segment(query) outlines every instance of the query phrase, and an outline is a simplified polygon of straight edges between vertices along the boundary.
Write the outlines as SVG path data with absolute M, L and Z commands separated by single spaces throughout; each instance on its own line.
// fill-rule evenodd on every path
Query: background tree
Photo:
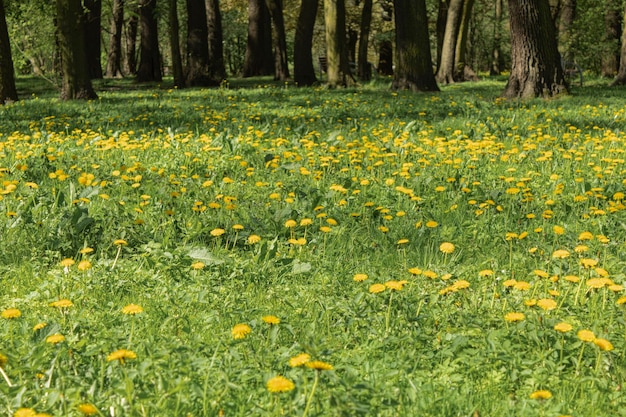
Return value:
M 180 33 L 178 14 L 177 0 L 168 0 L 168 12 L 169 34 L 170 48 L 172 71 L 174 85 L 178 88 L 185 88 L 185 81 L 183 69 L 182 58 L 180 47 Z
M 319 0 L 302 0 L 299 13 L 295 32 L 294 47 L 294 80 L 298 86 L 308 86 L 317 83 L 317 79 L 314 68 L 312 50 L 314 29 L 318 8 Z
M 121 68 L 122 44 L 122 33 L 124 18 L 124 0 L 113 0 L 110 32 L 109 45 L 107 57 L 107 62 L 105 74 L 108 77 L 121 77 L 123 76 Z
M 274 67 L 272 49 L 271 18 L 264 0 L 249 0 L 248 7 L 248 19 L 249 17 L 247 44 L 244 62 L 243 73 L 243 77 L 248 77 L 264 75 L 272 75 L 274 72 Z
M 274 78 L 277 80 L 285 80 L 289 78 L 289 74 L 285 28 L 283 12 L 283 5 L 282 0 L 266 0 L 266 4 L 271 16 L 272 24 L 272 34 L 274 53 Z
M 621 1 L 617 0 L 605 0 L 605 10 L 604 17 L 605 27 L 604 42 L 606 46 L 606 50 L 602 53 L 601 74 L 604 77 L 614 77 L 618 72 L 620 61 L 620 53 L 622 21 L 622 12 Z
M 78 99 L 95 99 L 97 96 L 92 86 L 88 70 L 87 63 L 84 35 L 83 29 L 81 24 L 83 11 L 82 8 L 81 0 L 56 0 L 57 15 L 56 15 L 58 39 L 60 51 L 62 76 L 61 95 L 61 100 Z
M 139 66 L 137 72 L 137 82 L 162 81 L 161 62 L 159 47 L 158 26 L 156 15 L 156 0 L 139 0 L 139 7 L 140 39 L 140 57 Z
M 373 3 L 373 0 L 364 0 L 361 16 L 359 39 L 357 69 L 359 78 L 363 81 L 367 81 L 371 79 L 372 75 L 371 66 L 368 58 L 369 44 L 369 39 L 371 27 Z
M 460 81 L 477 81 L 478 77 L 472 68 L 468 60 L 467 53 L 469 38 L 470 21 L 472 16 L 472 12 L 475 0 L 464 0 L 460 24 L 456 41 L 454 59 L 454 79 Z
M 394 12 L 396 27 L 396 51 L 397 61 L 392 85 L 392 89 L 397 90 L 426 91 L 439 91 L 433 72 L 428 31 L 426 5 L 424 0 L 394 0 Z
M 86 51 L 85 52 L 87 61 L 87 65 L 90 78 L 95 79 L 101 79 L 103 76 L 101 61 L 101 26 L 102 4 L 101 0 L 83 0 L 84 13 L 83 16 L 83 27 Z
M 209 53 L 208 40 L 207 15 L 205 0 L 186 0 L 187 12 L 187 53 L 186 82 L 187 86 L 208 86 L 214 83 L 210 78 L 208 72 Z
M 327 80 L 329 87 L 333 88 L 338 86 L 345 87 L 352 83 L 352 78 L 349 65 L 345 21 L 345 0 L 324 0 L 324 11 L 326 42 L 327 74 Z
M 501 49 L 501 27 L 503 16 L 503 0 L 494 0 L 494 13 L 493 34 L 493 38 L 491 52 L 491 63 L 489 71 L 491 76 L 498 75 L 504 70 L 504 56 Z
M 136 74 L 137 70 L 137 61 L 136 44 L 139 25 L 139 14 L 140 6 L 137 2 L 132 9 L 128 20 L 126 26 L 124 65 L 124 72 L 127 74 Z
M 626 7 L 625 5 L 624 14 L 624 21 L 621 44 L 621 53 L 619 69 L 617 75 L 611 85 L 612 86 L 626 85 Z
M 6 21 L 6 15 L 3 0 L 0 0 L 0 106 L 8 101 L 16 101 L 18 98 L 15 82 L 13 62 L 9 37 Z
M 226 73 L 224 60 L 222 19 L 220 9 L 219 0 L 206 0 L 207 20 L 208 37 L 209 59 L 209 77 L 213 80 L 218 83 L 226 78 Z
M 455 59 L 455 54 L 458 35 L 462 17 L 464 0 L 450 0 L 447 9 L 446 23 L 442 45 L 440 61 L 436 76 L 436 81 L 443 84 L 447 84 L 454 83 L 455 67 L 454 69 Z
M 560 56 L 558 50 L 554 24 L 550 16 L 550 8 L 547 0 L 509 0 L 509 16 L 511 32 L 512 68 L 503 96 L 509 98 L 549 97 L 568 92 L 568 86 L 562 69 Z

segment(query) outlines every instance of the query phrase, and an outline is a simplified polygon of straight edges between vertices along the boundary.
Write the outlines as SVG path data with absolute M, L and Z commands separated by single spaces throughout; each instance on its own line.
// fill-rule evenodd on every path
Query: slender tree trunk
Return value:
M 394 0 L 395 11 L 397 64 L 391 89 L 398 90 L 425 91 L 439 91 L 433 72 L 429 38 L 427 16 L 425 0 Z
M 209 76 L 208 70 L 209 58 L 207 18 L 205 0 L 186 0 L 187 10 L 187 57 L 186 84 L 189 86 L 205 86 L 214 85 L 215 83 Z
M 18 100 L 18 96 L 15 83 L 14 68 L 12 57 L 9 37 L 6 20 L 6 15 L 3 0 L 0 0 L 0 106 L 8 102 Z
M 140 0 L 139 9 L 140 33 L 141 45 L 139 66 L 137 72 L 137 82 L 162 81 L 161 63 L 158 38 L 158 29 L 157 20 L 155 15 L 156 9 L 156 0 Z
M 503 95 L 506 98 L 550 97 L 568 92 L 568 86 L 562 69 L 560 56 L 558 51 L 555 27 L 550 16 L 549 4 L 547 0 L 509 0 L 509 10 L 511 34 L 511 42 L 512 64 L 511 73 Z
M 91 79 L 101 79 L 103 76 L 101 61 L 101 24 L 102 4 L 101 0 L 83 0 L 83 4 L 85 11 L 83 18 L 83 27 L 86 51 L 85 52 L 87 60 L 89 75 Z
M 626 7 L 625 5 L 624 16 L 624 22 L 621 43 L 621 53 L 619 69 L 616 77 L 610 86 L 626 85 Z
M 314 66 L 313 67 L 312 46 L 313 35 L 319 0 L 302 0 L 296 28 L 294 43 L 294 80 L 298 86 L 308 86 L 317 83 Z
M 121 44 L 124 15 L 124 0 L 114 0 L 112 12 L 111 31 L 109 42 L 109 49 L 107 57 L 106 76 L 109 77 L 121 77 L 123 76 L 121 68 L 121 57 L 122 53 Z
M 574 56 L 571 46 L 571 34 L 573 25 L 576 15 L 576 10 L 577 4 L 576 0 L 565 0 L 562 5 L 559 19 L 558 34 L 558 39 L 563 58 L 568 61 L 574 61 Z
M 247 46 L 244 60 L 243 77 L 248 77 L 274 74 L 274 67 L 272 50 L 271 19 L 270 15 L 264 0 L 249 0 L 248 7 L 248 18 L 249 16 Z
M 436 26 L 436 40 L 437 48 L 436 53 L 437 65 L 437 69 L 441 68 L 442 56 L 447 23 L 447 18 L 450 0 L 438 0 L 438 12 Z
M 180 30 L 178 16 L 177 0 L 168 0 L 168 18 L 169 28 L 170 48 L 172 64 L 172 74 L 175 88 L 185 88 L 185 81 L 180 44 Z
M 382 40 L 379 46 L 379 61 L 377 69 L 378 73 L 382 75 L 390 76 L 394 74 L 393 67 L 393 43 L 388 40 Z
M 324 0 L 324 10 L 326 39 L 328 87 L 333 88 L 347 86 L 353 82 L 350 72 L 348 57 L 345 20 L 345 0 Z
M 126 30 L 125 42 L 124 71 L 127 74 L 136 74 L 137 70 L 137 54 L 136 49 L 139 19 L 139 6 L 137 5 L 131 13 L 127 23 Z
M 474 0 L 463 0 L 463 11 L 457 38 L 455 51 L 454 68 L 455 73 L 454 78 L 459 81 L 478 81 L 478 77 L 470 66 L 467 61 L 467 46 L 469 39 L 469 29 Z
M 283 5 L 282 0 L 266 0 L 266 4 L 270 13 L 272 21 L 272 33 L 274 52 L 274 76 L 275 80 L 286 80 L 290 77 L 288 66 L 287 48 L 283 10 Z
M 80 99 L 96 99 L 97 96 L 92 86 L 88 71 L 85 42 L 83 29 L 81 25 L 83 12 L 81 0 L 56 0 L 57 16 L 57 29 L 61 58 L 62 79 L 61 94 L 60 96 L 62 100 Z
M 219 83 L 226 78 L 226 73 L 224 60 L 223 41 L 222 19 L 219 4 L 219 0 L 206 0 L 208 37 L 209 59 L 209 77 L 217 83 Z
M 436 81 L 443 84 L 447 84 L 454 83 L 455 67 L 454 69 L 456 47 L 463 9 L 463 0 L 450 0 L 447 16 L 445 32 L 442 48 L 441 61 L 436 74 Z
M 501 50 L 501 41 L 502 19 L 503 0 L 494 0 L 494 25 L 492 53 L 492 59 L 490 69 L 490 75 L 500 75 L 504 67 L 504 57 Z
M 372 0 L 364 0 L 364 2 L 361 17 L 358 52 L 358 66 L 357 64 L 359 78 L 363 81 L 368 81 L 372 78 L 371 66 L 368 59 L 369 41 L 371 26 L 373 2 Z
M 621 29 L 622 21 L 622 16 L 621 1 L 617 0 L 605 0 L 605 13 L 604 17 L 605 25 L 605 29 L 604 42 L 607 46 L 607 50 L 602 53 L 601 73 L 603 77 L 615 77 L 618 71 L 620 62 Z

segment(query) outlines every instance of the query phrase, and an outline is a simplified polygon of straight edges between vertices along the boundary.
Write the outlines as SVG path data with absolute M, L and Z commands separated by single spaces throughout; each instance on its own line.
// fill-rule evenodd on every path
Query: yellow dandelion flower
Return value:
M 122 239 L 117 239 L 112 243 L 116 246 L 124 246 L 128 244 L 126 240 Z
M 47 323 L 45 322 L 41 322 L 33 326 L 33 331 L 37 331 L 42 329 L 46 327 L 47 325 Z
M 81 271 L 85 271 L 89 270 L 92 266 L 91 262 L 87 260 L 83 260 L 79 262 L 77 268 Z
M 224 234 L 225 232 L 225 230 L 221 228 L 216 228 L 210 231 L 210 235 L 214 237 L 218 237 Z
M 267 381 L 266 386 L 268 391 L 274 393 L 288 392 L 293 390 L 295 388 L 295 384 L 290 380 L 282 376 L 275 376 Z
M 534 270 L 533 273 L 537 276 L 541 278 L 548 278 L 549 276 L 549 275 L 546 271 L 540 270 Z
M 256 235 L 253 234 L 248 237 L 246 241 L 247 244 L 252 245 L 257 243 L 260 242 L 261 238 L 260 236 Z
M 286 221 L 284 225 L 287 228 L 292 228 L 297 226 L 297 222 L 294 220 L 290 219 Z
M 493 276 L 495 273 L 494 271 L 489 269 L 487 269 L 479 271 L 478 275 L 481 277 Z
M 588 240 L 592 240 L 594 237 L 592 233 L 587 231 L 583 231 L 585 232 L 580 233 L 578 237 L 578 240 L 583 241 Z
M 570 254 L 569 251 L 562 249 L 561 249 L 553 252 L 552 257 L 556 259 L 564 259 L 568 257 L 569 257 Z
M 392 290 L 399 291 L 403 289 L 403 283 L 399 281 L 391 280 L 392 281 L 387 281 L 384 285 L 385 287 L 390 289 Z
M 429 228 L 435 228 L 439 225 L 438 222 L 432 220 L 427 222 L 426 222 L 425 226 Z
M 510 312 L 505 315 L 505 320 L 509 322 L 514 322 L 521 321 L 525 319 L 525 315 L 523 313 L 515 312 Z
M 470 283 L 468 281 L 464 280 L 459 280 L 452 284 L 451 289 L 452 287 L 453 291 L 457 291 L 463 289 L 469 288 L 470 287 Z
M 404 239 L 399 239 L 397 242 L 398 245 L 403 245 L 409 243 L 409 239 L 403 238 Z
M 325 233 L 330 233 L 332 231 L 331 227 L 327 226 L 322 226 L 318 229 L 322 232 Z
M 34 417 L 36 416 L 36 412 L 34 409 L 30 408 L 20 408 L 14 412 L 13 417 Z
M 523 281 L 517 281 L 513 287 L 513 288 L 520 291 L 526 291 L 530 289 L 531 288 L 531 284 L 527 282 Z
M 53 307 L 62 308 L 68 308 L 73 306 L 74 305 L 72 301 L 68 299 L 61 299 L 50 303 L 49 306 Z
M 95 415 L 99 413 L 98 409 L 93 405 L 89 403 L 84 403 L 77 406 L 78 411 L 87 416 Z
M 453 253 L 455 249 L 455 245 L 453 243 L 447 242 L 445 242 L 441 244 L 439 248 L 440 251 L 445 254 L 449 254 Z
M 513 279 L 508 279 L 510 280 L 506 280 L 503 282 L 503 286 L 507 288 L 512 287 L 513 287 L 517 284 L 517 280 Z
M 62 342 L 65 340 L 65 336 L 59 333 L 58 333 L 48 336 L 45 340 L 45 342 L 54 345 Z
M 292 367 L 298 367 L 303 365 L 310 361 L 310 355 L 306 353 L 302 353 L 298 355 L 293 357 L 289 359 L 289 365 Z
M 577 337 L 581 340 L 585 342 L 592 342 L 596 339 L 595 335 L 592 331 L 588 330 L 581 330 L 577 332 Z
M 357 282 L 361 282 L 366 280 L 368 279 L 368 275 L 363 273 L 358 273 L 353 276 L 353 280 Z
M 272 325 L 276 325 L 280 323 L 281 321 L 278 317 L 271 315 L 267 315 L 262 317 L 262 321 L 268 324 Z
M 554 330 L 559 331 L 557 332 L 565 333 L 570 331 L 574 328 L 573 327 L 571 324 L 564 322 L 560 322 L 554 326 Z
M 580 281 L 580 278 L 577 276 L 572 275 L 568 275 L 564 277 L 564 280 L 574 283 L 576 283 Z
M 588 251 L 589 249 L 589 247 L 585 245 L 578 245 L 574 248 L 574 252 L 579 253 L 584 253 Z
M 425 270 L 427 271 L 423 271 L 423 275 L 428 278 L 433 279 L 437 278 L 439 276 L 436 272 L 429 270 Z
M 553 227 L 553 232 L 557 235 L 563 235 L 565 233 L 565 229 L 563 227 L 556 225 L 554 226 Z
M 8 361 L 8 358 L 4 355 L 1 352 L 0 355 L 0 368 L 4 368 Z
M 205 266 L 206 265 L 202 262 L 198 261 L 193 263 L 192 262 L 191 267 L 192 269 L 197 270 L 203 269 Z
M 548 298 L 545 299 L 542 299 L 538 300 L 536 305 L 544 310 L 549 311 L 554 309 L 558 306 L 555 300 Z
M 303 218 L 300 222 L 300 226 L 304 227 L 307 226 L 311 225 L 313 222 L 314 221 L 310 218 Z
M 369 291 L 370 293 L 375 294 L 383 292 L 386 288 L 384 284 L 377 283 L 375 284 L 374 284 L 369 287 Z
M 2 318 L 9 319 L 13 319 L 18 318 L 21 316 L 21 312 L 19 309 L 15 308 L 10 308 L 3 310 L 0 314 Z
M 606 339 L 602 338 L 597 338 L 593 340 L 593 343 L 601 349 L 599 350 L 606 351 L 612 351 L 614 348 L 610 341 Z
M 305 363 L 305 366 L 311 369 L 320 370 L 318 371 L 333 370 L 333 366 L 325 362 L 321 361 L 310 361 Z
M 124 349 L 120 349 L 110 353 L 107 357 L 107 361 L 111 362 L 117 360 L 121 363 L 119 364 L 124 364 L 124 361 L 128 359 L 136 359 L 137 357 L 136 353 L 130 350 Z
M 620 297 L 616 302 L 617 305 L 622 305 L 626 304 L 626 296 L 622 296 L 624 297 Z
M 233 229 L 237 231 L 240 231 L 244 229 L 244 226 L 240 224 L 236 224 L 232 226 Z
M 588 268 L 592 268 L 598 265 L 598 261 L 594 259 L 585 258 L 580 260 L 580 262 L 583 267 Z
M 73 265 L 75 264 L 75 263 L 74 259 L 69 258 L 65 258 L 60 262 L 60 266 L 65 267 L 63 268 L 68 268 Z
M 90 247 L 85 247 L 79 251 L 81 254 L 86 255 L 94 252 L 94 249 Z
M 586 285 L 591 288 L 597 289 L 602 288 L 606 285 L 607 285 L 607 279 L 605 278 L 593 278 L 586 281 Z
M 530 307 L 535 306 L 537 304 L 537 300 L 535 299 L 529 299 L 524 301 L 524 305 Z
M 132 303 L 122 308 L 122 313 L 128 315 L 135 315 L 143 312 L 144 311 L 142 307 L 138 305 Z
M 419 268 L 415 267 L 408 269 L 408 272 L 412 274 L 413 275 L 418 275 L 422 274 L 423 271 Z
M 546 390 L 539 390 L 530 394 L 530 396 L 529 396 L 531 399 L 544 400 L 548 399 L 552 397 L 552 393 L 550 391 Z
M 243 324 L 238 324 L 233 327 L 231 331 L 232 337 L 235 339 L 244 339 L 250 332 L 251 334 L 251 328 L 249 325 L 245 324 L 241 323 Z

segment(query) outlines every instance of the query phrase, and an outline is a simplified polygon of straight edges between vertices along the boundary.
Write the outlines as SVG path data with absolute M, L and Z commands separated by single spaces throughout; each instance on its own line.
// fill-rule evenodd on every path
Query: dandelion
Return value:
M 45 342 L 50 344 L 55 345 L 64 341 L 66 337 L 59 333 L 58 333 L 48 336 L 45 340 Z
M 86 271 L 90 269 L 91 269 L 92 265 L 90 261 L 87 260 L 83 260 L 79 262 L 77 268 L 81 271 Z
M 427 271 L 423 271 L 423 275 L 428 278 L 433 279 L 437 278 L 438 276 L 439 275 L 435 272 L 430 270 L 425 270 Z
M 236 339 L 244 339 L 250 332 L 251 334 L 251 329 L 249 325 L 245 324 L 237 324 L 232 328 L 231 333 L 233 338 Z
M 65 258 L 60 262 L 60 266 L 65 267 L 63 268 L 68 268 L 75 264 L 75 263 L 74 259 L 70 258 Z
M 523 313 L 515 312 L 509 312 L 504 317 L 506 321 L 511 322 L 516 322 L 521 321 L 525 319 L 525 315 Z
M 257 235 L 254 234 L 247 237 L 246 243 L 250 245 L 253 245 L 261 241 L 261 237 Z
M 353 280 L 357 282 L 362 282 L 368 279 L 368 275 L 363 273 L 358 273 L 353 276 Z
M 45 322 L 41 322 L 33 326 L 33 331 L 37 331 L 42 329 L 46 327 L 47 325 L 47 323 Z
M 542 299 L 538 300 L 536 305 L 544 310 L 549 311 L 554 309 L 558 306 L 555 300 L 547 298 L 548 299 Z
M 592 268 L 598 265 L 598 261 L 594 259 L 584 258 L 585 259 L 581 259 L 580 264 L 585 268 Z
M 383 284 L 377 283 L 373 284 L 369 287 L 369 292 L 373 294 L 375 294 L 383 292 L 386 288 L 387 287 Z
M 21 316 L 21 312 L 19 309 L 15 308 L 10 308 L 3 310 L 0 314 L 2 318 L 9 319 L 13 319 L 18 318 Z
M 565 233 L 565 229 L 563 227 L 556 225 L 554 226 L 553 227 L 553 232 L 557 235 L 563 235 Z
M 403 245 L 409 243 L 409 239 L 403 238 L 404 239 L 399 239 L 397 242 L 398 245 Z
M 280 323 L 281 321 L 278 317 L 271 315 L 267 315 L 262 317 L 262 321 L 270 325 L 276 325 Z
M 125 360 L 132 359 L 136 359 L 137 357 L 136 353 L 130 350 L 126 349 L 120 349 L 110 353 L 107 357 L 107 361 L 111 362 L 112 361 L 118 360 L 122 365 L 124 364 Z
M 202 262 L 198 261 L 191 264 L 191 268 L 194 270 L 200 270 L 204 268 L 205 266 L 206 265 Z
M 128 315 L 135 315 L 143 312 L 144 311 L 142 307 L 138 305 L 132 303 L 122 308 L 122 313 Z
M 599 347 L 600 350 L 605 351 L 612 351 L 614 348 L 612 344 L 608 340 L 601 338 L 597 338 L 593 340 L 594 344 Z
M 616 302 L 617 305 L 622 305 L 626 304 L 626 296 L 622 296 L 624 297 L 620 297 Z
M 588 342 L 592 342 L 596 339 L 595 335 L 592 331 L 588 330 L 582 330 L 578 331 L 577 336 L 581 341 Z
M 302 366 L 308 362 L 310 361 L 310 355 L 306 353 L 302 353 L 298 355 L 293 357 L 289 359 L 289 365 L 292 367 L 297 367 Z
M 560 322 L 554 326 L 554 330 L 559 331 L 557 332 L 565 333 L 570 331 L 574 328 L 573 327 L 571 324 L 564 322 Z
M 332 365 L 322 361 L 316 360 L 318 361 L 309 361 L 305 363 L 306 368 L 314 369 L 319 371 L 332 370 L 334 369 Z
M 305 227 L 311 225 L 313 222 L 314 221 L 310 218 L 303 218 L 300 222 L 300 226 Z
M 514 289 L 521 291 L 526 291 L 530 289 L 531 288 L 531 284 L 527 282 L 523 281 L 517 281 L 513 286 Z
M 550 391 L 546 390 L 539 390 L 530 394 L 530 396 L 529 396 L 531 399 L 544 400 L 548 399 L 552 397 L 552 393 Z
M 297 222 L 295 220 L 289 219 L 291 220 L 287 220 L 284 225 L 287 228 L 293 228 L 297 226 Z
M 556 259 L 564 259 L 568 257 L 569 257 L 570 254 L 569 251 L 562 249 L 553 252 L 552 257 Z
M 479 277 L 483 277 L 492 276 L 496 273 L 494 271 L 489 269 L 484 269 L 486 270 L 482 270 L 478 272 Z
M 13 413 L 13 417 L 35 417 L 37 413 L 34 409 L 30 408 L 20 408 Z
M 99 413 L 98 409 L 93 405 L 89 403 L 84 403 L 77 406 L 78 411 L 82 413 L 83 415 L 90 416 L 95 415 Z
M 266 386 L 268 391 L 272 393 L 279 393 L 292 391 L 295 387 L 295 384 L 290 380 L 284 377 L 279 375 L 272 378 L 267 381 Z
M 585 231 L 581 233 L 580 233 L 578 237 L 578 240 L 583 241 L 588 240 L 592 240 L 594 236 L 593 235 L 591 232 Z
M 224 234 L 225 232 L 225 230 L 221 228 L 216 228 L 210 231 L 210 235 L 214 237 L 218 237 Z
M 537 276 L 541 278 L 548 278 L 549 276 L 549 275 L 546 271 L 540 270 L 534 270 L 533 273 Z
M 50 303 L 49 306 L 54 307 L 60 308 L 60 309 L 72 307 L 74 305 L 73 302 L 68 299 L 61 299 Z
M 432 220 L 427 222 L 426 222 L 425 226 L 428 228 L 435 228 L 439 225 L 438 222 Z
M 116 246 L 124 246 L 128 245 L 127 241 L 123 239 L 117 239 L 112 243 Z
M 388 288 L 392 290 L 399 291 L 403 289 L 403 287 L 406 282 L 407 281 L 400 281 L 390 280 L 392 281 L 388 281 L 383 285 L 387 288 Z
M 445 254 L 449 254 L 453 253 L 455 249 L 455 245 L 449 242 L 445 242 L 441 244 L 439 248 L 440 251 Z
M 611 285 L 608 283 L 612 283 L 612 281 L 606 278 L 593 278 L 586 281 L 586 284 L 589 288 L 598 289 L 602 288 L 607 285 Z
M 408 269 L 408 272 L 413 275 L 418 275 L 422 274 L 423 271 L 419 268 L 415 267 Z

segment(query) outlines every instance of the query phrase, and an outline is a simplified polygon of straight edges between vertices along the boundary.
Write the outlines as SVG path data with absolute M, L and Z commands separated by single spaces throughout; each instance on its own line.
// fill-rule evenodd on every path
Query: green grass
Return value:
M 352 90 L 300 89 L 265 79 L 233 80 L 220 89 L 174 90 L 167 82 L 147 88 L 122 79 L 97 83 L 99 100 L 64 104 L 46 81 L 21 79 L 19 89 L 23 100 L 0 108 L 0 347 L 2 414 L 13 415 L 22 407 L 57 416 L 90 414 L 85 404 L 93 404 L 95 415 L 490 416 L 625 415 L 621 385 L 626 377 L 625 267 L 626 219 L 624 215 L 626 119 L 623 89 L 610 89 L 603 80 L 591 80 L 567 97 L 547 101 L 507 102 L 498 98 L 506 80 L 498 79 L 446 87 L 438 94 L 391 93 L 384 78 Z M 324 371 L 288 365 L 300 352 L 334 367 Z M 285 393 L 269 393 L 266 383 L 277 374 L 287 377 L 296 387 Z M 236 340 L 231 332 L 238 323 L 248 325 L 251 332 Z M 109 355 L 126 348 L 137 356 L 120 362 Z M 121 310 L 133 303 L 143 312 L 130 316 Z M 595 340 L 583 342 L 578 331 L 592 330 Z M 281 319 L 278 325 L 262 321 L 267 314 Z M 565 322 L 572 330 L 559 332 L 553 326 Z M 49 305 L 67 298 L 70 308 Z M 354 281 L 355 274 L 367 274 L 365 281 Z M 539 399 L 545 389 L 552 397 Z

